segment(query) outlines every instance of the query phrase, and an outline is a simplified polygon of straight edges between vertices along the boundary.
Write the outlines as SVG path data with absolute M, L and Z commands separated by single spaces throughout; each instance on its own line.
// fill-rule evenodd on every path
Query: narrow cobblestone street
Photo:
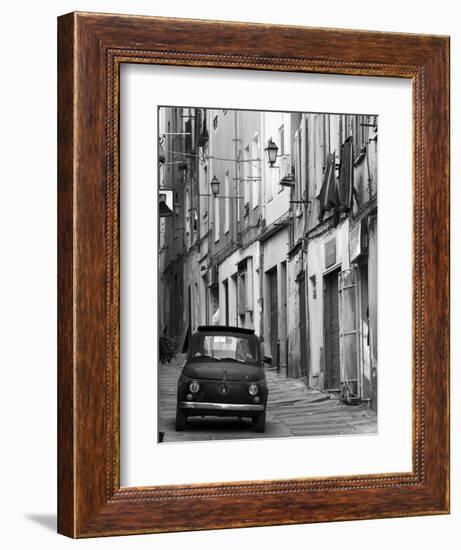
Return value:
M 251 422 L 245 419 L 231 418 L 199 417 L 190 419 L 184 432 L 175 432 L 176 386 L 185 356 L 181 353 L 170 364 L 159 364 L 159 431 L 164 433 L 163 442 L 260 438 L 298 436 L 316 436 L 366 434 L 376 433 L 376 414 L 365 404 L 350 406 L 336 398 L 320 391 L 308 389 L 303 379 L 286 378 L 284 374 L 268 368 L 266 373 L 269 389 L 266 429 L 265 433 L 256 433 L 252 428 Z

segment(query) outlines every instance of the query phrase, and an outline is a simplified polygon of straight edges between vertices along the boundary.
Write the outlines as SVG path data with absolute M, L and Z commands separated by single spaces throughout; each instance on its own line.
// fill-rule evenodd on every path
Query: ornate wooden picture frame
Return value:
M 58 336 L 58 532 L 71 537 L 91 537 L 113 535 L 437 514 L 449 512 L 449 41 L 447 37 L 205 21 L 81 13 L 60 16 L 58 23 L 58 140 L 59 321 Z M 120 487 L 119 280 L 119 107 L 120 64 L 133 63 L 372 76 L 411 78 L 413 91 L 413 462 L 413 471 L 376 475 L 144 487 Z

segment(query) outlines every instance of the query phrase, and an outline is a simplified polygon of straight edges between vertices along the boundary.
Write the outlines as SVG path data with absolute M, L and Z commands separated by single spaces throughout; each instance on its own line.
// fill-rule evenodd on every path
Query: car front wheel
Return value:
M 184 411 L 178 407 L 177 406 L 176 413 L 176 431 L 184 431 L 186 427 L 186 415 Z
M 256 432 L 261 432 L 262 434 L 265 430 L 266 420 L 266 411 L 263 412 L 253 419 L 253 420 Z

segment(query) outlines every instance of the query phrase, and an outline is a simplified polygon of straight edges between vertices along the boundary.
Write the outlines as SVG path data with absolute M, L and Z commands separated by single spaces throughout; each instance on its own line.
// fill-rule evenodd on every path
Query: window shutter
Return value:
M 249 313 L 253 311 L 253 268 L 252 266 L 253 262 L 253 258 L 247 258 L 247 267 L 246 274 L 247 272 L 246 281 L 246 309 Z
M 341 150 L 344 140 L 343 133 L 344 135 L 344 130 L 343 115 L 339 115 L 338 128 L 338 144 L 337 149 L 339 153 L 339 155 L 341 154 Z
M 302 152 L 301 131 L 300 129 L 295 133 L 296 155 L 296 163 L 295 167 L 296 173 L 295 179 L 296 178 L 297 191 L 296 194 L 297 200 L 302 200 L 302 184 L 303 180 L 302 175 Z M 301 205 L 298 205 L 298 210 L 301 210 Z
M 238 276 L 238 282 L 237 280 L 238 288 L 238 311 L 239 315 L 244 315 L 245 313 L 245 283 L 246 285 L 245 276 L 245 272 L 241 272 Z
M 322 113 L 322 168 L 323 172 L 325 172 L 327 164 L 327 158 L 328 154 L 327 147 L 327 132 L 326 115 Z

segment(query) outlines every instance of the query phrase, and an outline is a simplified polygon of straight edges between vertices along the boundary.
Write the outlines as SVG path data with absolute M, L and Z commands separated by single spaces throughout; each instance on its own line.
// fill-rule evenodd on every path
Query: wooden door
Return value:
M 225 322 L 226 326 L 229 326 L 229 295 L 228 280 L 223 281 L 224 288 L 225 308 Z
M 341 386 L 340 367 L 340 344 L 339 321 L 338 296 L 338 271 L 336 270 L 324 277 L 324 333 L 325 355 L 325 389 L 340 390 Z
M 269 293 L 269 313 L 270 335 L 270 342 L 272 361 L 272 365 L 275 366 L 277 359 L 278 330 L 278 306 L 277 283 L 277 269 L 275 268 L 268 273 Z
M 307 376 L 308 372 L 307 343 L 307 334 L 306 311 L 306 297 L 305 292 L 306 288 L 305 281 L 305 275 L 303 272 L 298 279 L 299 305 L 299 318 L 300 340 L 300 372 L 301 376 Z

